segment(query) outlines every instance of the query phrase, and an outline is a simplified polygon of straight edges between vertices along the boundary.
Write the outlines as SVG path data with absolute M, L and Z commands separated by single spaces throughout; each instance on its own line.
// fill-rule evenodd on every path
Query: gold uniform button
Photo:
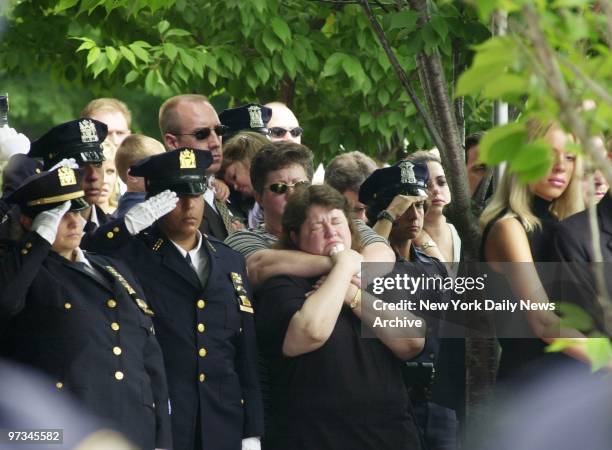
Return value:
M 119 371 L 116 371 L 114 375 L 116 379 L 116 380 L 121 381 L 124 377 L 124 376 L 123 372 Z
M 122 351 L 122 349 L 120 347 L 116 346 L 112 348 L 114 349 L 112 350 L 114 354 L 118 356 L 121 355 Z
M 205 325 L 202 323 L 198 323 L 197 328 L 198 332 L 203 333 L 205 330 Z
M 201 357 L 205 357 L 207 353 L 206 349 L 204 348 L 200 348 L 198 352 L 199 356 Z
M 106 234 L 107 238 L 112 239 L 114 237 L 114 233 L 112 231 L 110 232 L 109 232 Z
M 198 378 L 200 382 L 204 382 L 206 378 L 205 374 L 201 373 Z
M 201 299 L 197 301 L 197 306 L 199 309 L 203 309 L 205 306 L 205 301 Z
M 120 231 L 119 227 L 114 227 L 113 230 L 113 232 L 118 233 Z
M 109 299 L 107 302 L 107 306 L 110 308 L 115 308 L 117 305 L 116 301 L 113 299 Z
M 62 389 L 63 387 L 63 383 L 61 382 L 57 382 L 55 386 L 56 386 L 57 389 Z
M 71 303 L 67 302 L 64 304 L 64 308 L 67 310 L 71 309 L 72 306 Z
M 28 253 L 28 249 L 27 251 L 25 248 L 21 250 L 21 254 L 24 255 L 26 255 Z
M 32 248 L 32 244 L 31 242 L 27 242 L 25 245 L 26 250 L 27 249 L 31 249 Z
M 241 404 L 244 404 L 244 399 L 242 399 L 240 400 Z
M 118 331 L 120 328 L 119 324 L 115 322 L 111 323 L 111 329 L 115 331 Z

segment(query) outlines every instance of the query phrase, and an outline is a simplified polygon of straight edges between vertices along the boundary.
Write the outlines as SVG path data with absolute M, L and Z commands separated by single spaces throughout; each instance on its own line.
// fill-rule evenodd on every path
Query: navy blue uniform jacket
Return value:
M 152 320 L 136 303 L 137 297 L 142 305 L 144 297 L 142 289 L 125 265 L 119 261 L 99 255 L 86 254 L 86 258 L 98 272 L 97 276 L 90 274 L 82 264 L 72 262 L 52 251 L 50 244 L 36 233 L 27 234 L 21 242 L 4 241 L 0 246 L 0 355 L 37 367 L 55 379 L 57 389 L 71 391 L 94 413 L 115 423 L 116 428 L 144 450 L 171 447 L 171 433 L 167 385 L 161 349 L 155 336 Z M 109 265 L 136 291 L 133 295 L 107 269 Z
M 127 262 L 144 286 L 146 295 L 155 313 L 153 320 L 165 360 L 170 395 L 174 450 L 191 450 L 198 447 L 207 450 L 240 450 L 242 438 L 263 435 L 263 409 L 257 369 L 257 353 L 253 313 L 240 309 L 240 300 L 231 279 L 232 272 L 240 275 L 246 289 L 249 293 L 244 257 L 216 239 L 203 234 L 201 250 L 207 253 L 208 279 L 203 288 L 195 272 L 171 241 L 155 225 L 134 237 L 130 237 L 122 219 L 101 226 L 88 241 L 89 247 L 116 255 Z M 201 436 L 201 447 L 193 445 L 196 436 Z

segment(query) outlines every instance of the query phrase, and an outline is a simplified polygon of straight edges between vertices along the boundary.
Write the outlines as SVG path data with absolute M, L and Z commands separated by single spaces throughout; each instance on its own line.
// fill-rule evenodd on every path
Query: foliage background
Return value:
M 360 6 L 346 2 L 294 0 L 231 0 L 219 1 L 175 0 L 138 1 L 114 0 L 31 0 L 4 2 L 0 48 L 0 88 L 11 93 L 11 124 L 34 138 L 54 124 L 77 117 L 80 110 L 92 97 L 111 96 L 125 100 L 134 113 L 133 130 L 158 138 L 157 109 L 166 97 L 180 93 L 195 92 L 209 96 L 218 110 L 251 101 L 264 103 L 279 98 L 294 110 L 305 130 L 304 142 L 312 148 L 319 161 L 328 161 L 342 149 L 359 149 L 384 161 L 393 161 L 408 141 L 410 150 L 432 145 L 416 110 L 401 87 Z M 416 55 L 422 50 L 429 52 L 439 49 L 445 64 L 450 93 L 458 75 L 472 60 L 471 46 L 489 37 L 489 30 L 479 22 L 474 11 L 460 2 L 443 2 L 435 8 L 431 22 L 422 30 L 417 29 L 417 14 L 408 10 L 396 12 L 389 6 L 377 7 L 386 33 L 404 69 L 418 87 Z M 490 102 L 469 98 L 465 102 L 466 132 L 470 133 L 490 127 Z

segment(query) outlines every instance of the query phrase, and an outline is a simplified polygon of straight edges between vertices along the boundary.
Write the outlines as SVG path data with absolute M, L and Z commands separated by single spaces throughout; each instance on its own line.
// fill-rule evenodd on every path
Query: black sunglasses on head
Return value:
M 206 140 L 210 135 L 212 130 L 214 130 L 217 136 L 222 137 L 226 135 L 229 131 L 229 127 L 225 125 L 218 125 L 212 128 L 201 128 L 196 130 L 192 133 L 170 133 L 177 136 L 191 135 L 195 137 L 197 141 L 198 140 Z
M 289 188 L 307 187 L 310 186 L 310 182 L 306 181 L 299 181 L 294 184 L 276 183 L 269 185 L 269 190 L 274 193 L 280 195 L 286 193 Z
M 269 128 L 269 135 L 273 137 L 278 138 L 282 137 L 288 132 L 294 137 L 298 137 L 302 135 L 304 129 L 300 127 L 296 127 L 291 129 L 287 129 L 280 127 L 271 127 L 273 128 Z

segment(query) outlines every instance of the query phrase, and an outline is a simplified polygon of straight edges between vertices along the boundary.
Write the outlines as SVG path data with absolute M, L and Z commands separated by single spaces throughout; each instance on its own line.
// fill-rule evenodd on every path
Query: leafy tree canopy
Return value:
M 218 110 L 249 101 L 265 102 L 278 99 L 289 104 L 306 130 L 304 140 L 315 152 L 319 160 L 329 160 L 343 148 L 358 149 L 384 160 L 394 160 L 395 153 L 409 142 L 412 148 L 429 147 L 431 143 L 415 107 L 401 88 L 359 5 L 300 0 L 236 0 L 214 1 L 178 0 L 28 0 L 9 2 L 5 12 L 5 32 L 0 41 L 0 74 L 6 81 L 2 88 L 11 92 L 11 123 L 36 136 L 55 123 L 75 117 L 87 101 L 96 96 L 114 96 L 125 100 L 134 112 L 135 129 L 157 137 L 157 108 L 166 97 L 180 93 L 197 92 L 209 96 Z M 471 61 L 471 46 L 489 38 L 488 28 L 480 23 L 474 11 L 459 2 L 442 2 L 434 9 L 432 20 L 421 30 L 417 25 L 417 14 L 405 9 L 398 11 L 390 5 L 373 4 L 401 64 L 418 87 L 416 55 L 423 50 L 429 52 L 439 49 L 444 61 L 451 92 L 457 73 Z M 466 126 L 468 133 L 489 127 L 490 102 L 467 98 L 465 104 Z

